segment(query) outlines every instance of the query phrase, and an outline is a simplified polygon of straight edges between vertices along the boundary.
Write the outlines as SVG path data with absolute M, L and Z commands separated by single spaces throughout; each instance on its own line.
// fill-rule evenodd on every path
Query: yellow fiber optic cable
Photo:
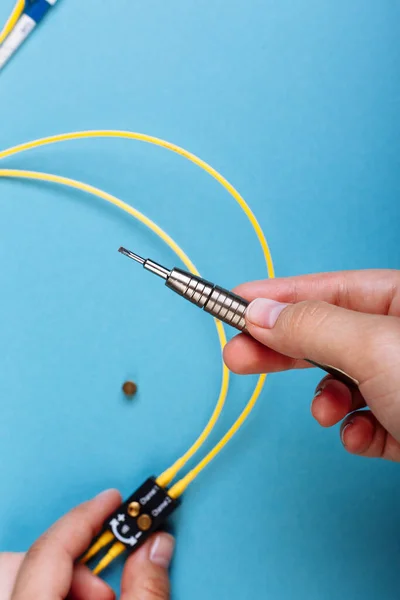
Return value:
M 270 251 L 264 235 L 253 213 L 244 200 L 231 184 L 209 165 L 193 154 L 175 145 L 155 137 L 132 132 L 100 130 L 96 131 L 80 132 L 58 135 L 26 143 L 0 152 L 0 159 L 9 156 L 44 145 L 69 140 L 96 137 L 113 137 L 135 139 L 163 147 L 183 156 L 197 165 L 211 175 L 230 193 L 242 208 L 252 225 L 261 244 L 270 277 L 274 277 L 274 271 Z M 128 205 L 114 197 L 92 186 L 54 175 L 6 169 L 0 169 L 0 176 L 7 177 L 18 177 L 48 181 L 59 183 L 94 194 L 116 205 L 144 223 L 165 241 L 174 250 L 191 272 L 198 274 L 197 270 L 191 270 L 195 267 L 170 237 L 146 217 Z M 249 402 L 239 417 L 222 439 L 207 455 L 204 459 L 170 490 L 175 497 L 179 496 L 193 480 L 222 449 L 236 433 L 252 410 L 262 390 L 266 376 L 262 375 L 258 380 L 256 387 Z M 204 431 L 192 447 L 171 467 L 160 476 L 158 480 L 159 485 L 166 486 L 200 447 L 211 432 L 220 414 L 227 394 L 229 381 L 229 373 L 224 365 L 223 372 L 223 380 L 219 400 L 212 416 Z M 218 332 L 222 348 L 227 342 L 222 324 L 217 321 Z
M 25 0 L 17 0 L 12 12 L 0 34 L 0 45 L 2 44 L 14 28 L 20 17 L 24 11 L 25 7 Z
M 269 278 L 274 278 L 274 267 L 270 251 L 264 234 L 255 216 L 245 201 L 236 189 L 219 173 L 212 167 L 204 161 L 192 153 L 172 143 L 150 135 L 135 132 L 112 130 L 92 130 L 90 131 L 75 132 L 46 137 L 16 146 L 10 148 L 0 152 L 0 159 L 25 151 L 46 145 L 71 140 L 94 138 L 121 138 L 137 140 L 159 146 L 169 150 L 182 156 L 195 164 L 205 171 L 220 183 L 238 203 L 246 215 L 254 229 L 261 245 L 267 265 Z
M 221 451 L 226 446 L 243 424 L 253 409 L 262 391 L 266 378 L 266 374 L 262 374 L 258 379 L 257 384 L 249 401 L 240 415 L 225 435 L 197 466 L 190 471 L 187 475 L 180 480 L 168 490 L 168 494 L 173 498 L 178 498 L 186 489 L 189 485 L 207 466 Z
M 144 224 L 163 240 L 176 254 L 193 274 L 199 275 L 199 273 L 194 265 L 189 258 L 170 236 L 167 235 L 161 228 L 148 218 L 137 210 L 113 196 L 92 186 L 65 177 L 43 173 L 29 171 L 9 169 L 0 169 L 0 177 L 39 180 L 63 185 L 80 190 L 84 192 L 92 194 L 114 205 L 123 210 Z M 201 446 L 210 434 L 222 411 L 227 396 L 229 384 L 229 371 L 224 364 L 221 389 L 218 400 L 212 415 L 204 430 L 185 456 L 187 456 L 186 460 L 180 459 L 182 465 L 176 469 L 182 468 L 189 459 Z M 215 320 L 220 343 L 222 349 L 226 343 L 226 336 L 222 323 Z M 157 481 L 163 487 L 168 484 L 163 481 Z

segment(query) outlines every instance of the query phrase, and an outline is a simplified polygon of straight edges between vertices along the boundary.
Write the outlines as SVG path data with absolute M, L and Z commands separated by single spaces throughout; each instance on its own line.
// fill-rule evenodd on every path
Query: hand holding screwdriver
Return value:
M 168 287 L 222 321 L 247 334 L 235 337 L 224 349 L 224 358 L 229 369 L 240 374 L 273 372 L 316 365 L 329 373 L 318 386 L 312 408 L 314 416 L 324 426 L 332 426 L 349 414 L 342 426 L 341 435 L 343 444 L 351 452 L 400 461 L 400 271 L 388 270 L 330 273 L 254 282 L 243 285 L 231 292 L 179 269 L 169 270 L 150 260 L 146 260 L 121 247 L 121 252 L 164 279 Z M 367 405 L 372 412 L 350 413 Z
M 379 457 L 400 462 L 400 271 L 373 270 L 365 271 L 321 274 L 248 283 L 234 290 L 251 302 L 246 315 L 246 327 L 251 336 L 239 335 L 228 343 L 224 352 L 225 362 L 232 371 L 243 374 L 281 371 L 310 366 L 300 358 L 305 355 L 317 362 L 333 364 L 359 381 L 359 388 L 350 388 L 329 376 L 320 381 L 312 406 L 312 414 L 322 426 L 329 427 L 344 419 L 341 428 L 341 439 L 347 451 L 367 457 Z M 370 410 L 359 411 L 367 406 Z
M 217 319 L 235 328 L 240 331 L 247 332 L 246 323 L 246 316 L 249 306 L 249 301 L 239 295 L 206 280 L 189 272 L 178 268 L 168 269 L 150 259 L 146 259 L 120 246 L 119 252 L 140 264 L 146 269 L 164 280 L 167 287 Z M 347 386 L 358 387 L 358 381 L 333 365 L 319 363 L 306 358 L 307 361 L 331 374 L 337 379 L 343 381 Z

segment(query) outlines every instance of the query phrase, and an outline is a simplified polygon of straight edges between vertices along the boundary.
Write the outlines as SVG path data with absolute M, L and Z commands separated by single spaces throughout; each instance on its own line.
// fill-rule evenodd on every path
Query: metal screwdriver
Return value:
M 246 334 L 246 325 L 245 314 L 250 302 L 230 291 L 212 283 L 187 271 L 177 268 L 169 269 L 149 259 L 145 259 L 121 246 L 119 252 L 142 265 L 147 270 L 165 280 L 165 284 L 167 287 L 219 320 Z M 358 386 L 358 382 L 346 373 L 330 365 L 320 364 L 305 358 L 308 362 L 330 374 L 350 387 Z

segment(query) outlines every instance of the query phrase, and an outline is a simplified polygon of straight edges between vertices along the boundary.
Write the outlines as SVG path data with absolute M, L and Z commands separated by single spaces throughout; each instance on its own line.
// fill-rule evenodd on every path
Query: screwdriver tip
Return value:
M 130 251 L 123 247 L 120 247 L 119 250 L 120 253 L 143 265 L 145 263 L 145 259 L 144 259 L 138 255 Z

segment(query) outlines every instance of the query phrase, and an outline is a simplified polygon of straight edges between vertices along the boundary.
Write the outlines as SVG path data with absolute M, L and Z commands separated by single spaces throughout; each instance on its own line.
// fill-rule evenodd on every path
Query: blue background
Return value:
M 192 150 L 221 171 L 242 193 L 259 218 L 270 243 L 278 275 L 368 267 L 399 267 L 398 231 L 399 217 L 400 84 L 399 1 L 311 1 L 215 0 L 211 2 L 62 0 L 0 76 L 0 148 L 49 134 L 89 128 L 116 128 L 141 131 L 163 137 Z M 1 398 L 0 441 L 0 548 L 23 550 L 62 513 L 105 488 L 117 486 L 127 496 L 149 473 L 159 473 L 187 448 L 211 414 L 220 381 L 219 349 L 212 321 L 162 288 L 159 281 L 141 272 L 115 252 L 121 243 L 172 267 L 175 257 L 159 240 L 127 216 L 93 198 L 46 185 L 0 181 L 1 310 L 0 314 Z M 319 372 L 271 375 L 257 409 L 235 440 L 190 488 L 174 521 L 179 542 L 172 572 L 175 600 L 267 598 L 316 600 L 398 598 L 400 549 L 399 466 L 345 455 L 336 429 L 323 431 L 310 417 L 309 406 Z M 91 140 L 45 148 L 4 161 L 1 166 L 35 169 L 76 177 L 112 192 L 152 217 L 182 245 L 203 274 L 227 286 L 266 275 L 263 258 L 249 224 L 226 192 L 204 173 L 178 156 L 136 142 Z M 227 408 L 212 440 L 216 441 L 245 405 L 255 379 L 234 377 Z M 119 388 L 127 377 L 136 380 L 141 391 L 133 402 L 125 400 Z M 121 564 L 107 575 L 118 590 Z M 5 21 L 13 2 L 1 1 L 0 18 Z

